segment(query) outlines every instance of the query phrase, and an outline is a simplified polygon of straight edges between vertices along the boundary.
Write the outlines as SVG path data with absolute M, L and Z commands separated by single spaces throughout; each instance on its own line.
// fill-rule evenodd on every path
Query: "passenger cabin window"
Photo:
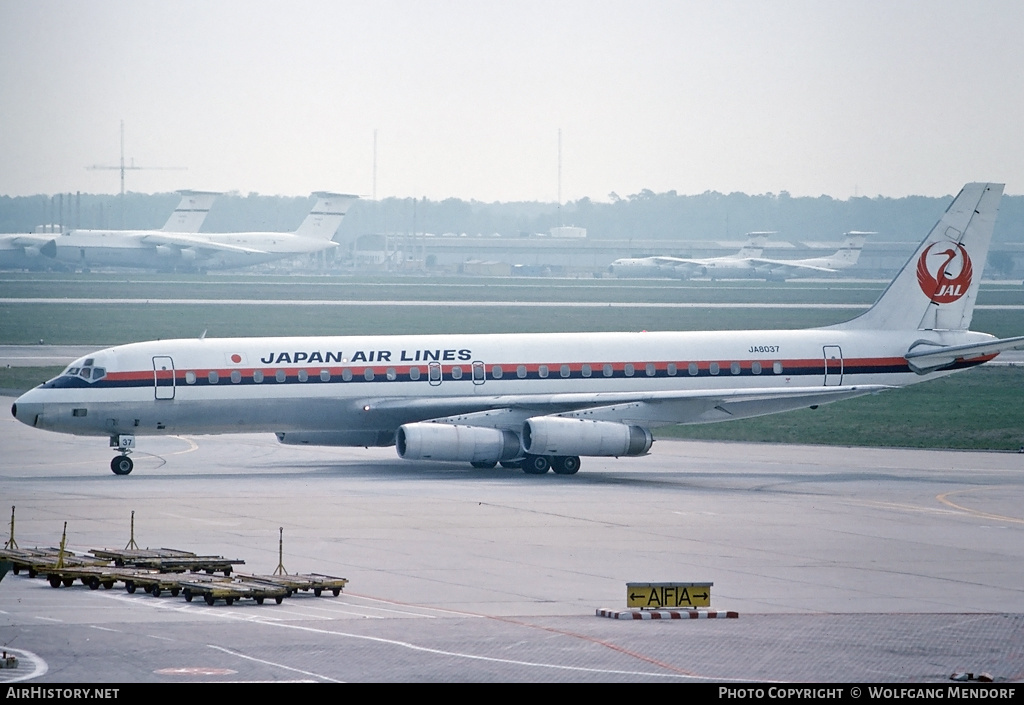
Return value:
M 688 374 L 691 376 L 697 376 L 699 372 L 698 366 L 696 362 L 690 362 L 688 366 Z
M 286 372 L 282 369 L 280 369 L 275 372 L 275 378 L 276 382 L 280 383 L 284 383 L 286 380 Z
M 591 377 L 592 373 L 592 369 L 590 364 L 584 363 L 581 368 L 581 375 L 586 378 Z
M 517 377 L 521 379 L 526 378 L 527 374 L 527 370 L 525 365 L 518 365 L 516 371 Z
M 752 374 L 757 375 L 761 373 L 762 368 L 760 362 L 755 361 L 751 363 L 751 370 Z
M 304 369 L 300 369 L 297 374 L 297 377 L 300 382 L 306 382 L 308 379 L 308 372 Z
M 499 365 L 494 365 L 491 369 L 491 374 L 493 379 L 501 379 L 503 375 L 503 368 Z
M 741 365 L 737 362 L 732 362 L 730 365 L 730 371 L 732 375 L 739 375 L 741 372 Z
M 462 368 L 459 366 L 453 366 L 451 369 L 451 378 L 457 380 L 462 378 L 463 374 Z
M 419 379 L 421 375 L 420 369 L 417 367 L 411 367 L 409 371 L 409 378 L 414 381 Z
M 676 376 L 677 372 L 677 367 L 675 363 L 668 363 L 666 370 L 669 376 Z
M 232 370 L 230 374 L 230 379 L 233 384 L 237 384 L 241 382 L 241 372 L 238 370 Z
M 624 374 L 628 377 L 634 376 L 634 365 L 630 363 L 626 363 L 624 367 Z
M 566 378 L 570 377 L 571 372 L 569 364 L 563 364 L 560 368 L 560 375 L 562 378 Z
M 351 369 L 345 368 L 342 372 L 342 379 L 347 382 L 352 380 L 353 376 Z
M 386 371 L 386 377 L 388 381 L 395 381 L 397 378 L 397 372 L 395 368 L 389 367 Z
M 782 374 L 783 370 L 783 366 L 780 360 L 773 363 L 773 373 L 777 375 Z
M 645 367 L 645 371 L 647 376 L 655 376 L 656 372 L 656 366 L 652 363 L 647 363 Z
M 720 370 L 719 363 L 715 362 L 711 362 L 709 365 L 709 373 L 712 375 L 718 375 Z
M 262 383 L 264 379 L 264 373 L 260 370 L 254 370 L 252 377 L 254 383 Z
M 549 373 L 548 367 L 545 365 L 540 365 L 538 368 L 538 376 L 542 378 L 547 378 Z
M 329 370 L 325 369 L 321 369 L 319 376 L 321 381 L 324 382 L 329 382 L 331 378 L 331 374 Z
M 605 363 L 602 368 L 602 373 L 604 377 L 609 377 L 613 376 L 613 366 L 609 363 Z
M 208 372 L 208 382 L 211 384 L 217 384 L 219 380 L 219 376 L 217 372 L 213 370 Z
M 185 380 L 187 384 L 191 385 L 195 384 L 197 377 L 194 371 L 189 370 L 185 374 Z

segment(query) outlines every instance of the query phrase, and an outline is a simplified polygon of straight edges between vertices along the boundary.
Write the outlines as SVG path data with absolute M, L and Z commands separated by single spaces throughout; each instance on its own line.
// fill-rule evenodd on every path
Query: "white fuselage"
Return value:
M 163 231 L 147 231 L 90 230 L 72 232 L 55 237 L 57 261 L 76 267 L 127 267 L 151 269 L 164 269 L 183 266 L 210 269 L 223 269 L 249 266 L 292 256 L 312 253 L 334 248 L 338 245 L 331 240 L 301 237 L 292 233 L 274 232 L 230 233 L 195 233 L 189 235 L 195 245 L 154 244 L 146 239 L 167 236 Z M 232 251 L 218 248 L 221 244 L 255 251 Z M 212 247 L 203 247 L 206 242 Z
M 590 333 L 351 337 L 255 338 L 153 341 L 108 348 L 76 362 L 61 376 L 17 399 L 17 418 L 38 428 L 87 435 L 329 431 L 338 433 L 335 445 L 389 445 L 389 437 L 401 424 L 513 406 L 527 411 L 492 421 L 473 420 L 476 425 L 517 428 L 533 406 L 545 413 L 557 412 L 562 402 L 577 418 L 608 418 L 652 427 L 676 423 L 698 423 L 732 418 L 704 399 L 679 399 L 635 411 L 635 418 L 614 403 L 618 394 L 635 398 L 679 391 L 792 389 L 863 385 L 902 386 L 982 362 L 992 356 L 923 376 L 912 371 L 902 354 L 922 339 L 948 346 L 990 339 L 986 334 L 967 332 L 841 330 L 826 328 L 794 331 Z M 807 406 L 808 402 L 785 399 L 747 416 Z

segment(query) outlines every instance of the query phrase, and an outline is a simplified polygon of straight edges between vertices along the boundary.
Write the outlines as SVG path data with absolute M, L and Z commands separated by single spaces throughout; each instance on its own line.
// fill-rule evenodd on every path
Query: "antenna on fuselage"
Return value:
M 209 329 L 204 329 L 204 331 L 200 334 L 199 338 L 200 340 L 204 340 L 207 334 L 207 330 Z

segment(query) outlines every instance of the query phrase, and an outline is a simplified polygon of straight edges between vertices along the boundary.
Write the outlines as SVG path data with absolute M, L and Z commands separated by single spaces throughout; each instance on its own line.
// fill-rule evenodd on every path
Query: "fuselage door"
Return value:
M 840 346 L 833 345 L 823 346 L 824 360 L 824 386 L 838 386 L 842 384 L 843 370 L 843 360 Z
M 474 361 L 472 364 L 472 378 L 473 384 L 478 386 L 484 384 L 486 379 L 485 366 L 482 361 Z
M 439 386 L 442 382 L 442 369 L 440 363 L 436 362 L 428 362 L 428 381 L 431 386 Z
M 154 356 L 153 359 L 155 399 L 160 400 L 169 400 L 174 399 L 175 393 L 175 378 L 173 362 L 172 358 L 168 356 Z

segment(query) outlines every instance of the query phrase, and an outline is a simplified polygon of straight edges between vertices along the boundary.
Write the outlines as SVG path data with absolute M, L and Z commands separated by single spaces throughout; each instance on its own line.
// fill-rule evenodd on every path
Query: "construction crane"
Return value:
M 187 170 L 187 167 L 152 167 L 136 166 L 133 159 L 128 166 L 125 162 L 124 135 L 124 121 L 120 120 L 120 165 L 94 165 L 85 167 L 90 170 L 120 170 L 120 192 L 119 201 L 121 205 L 121 227 L 124 228 L 124 207 L 125 185 L 125 174 L 126 170 Z

